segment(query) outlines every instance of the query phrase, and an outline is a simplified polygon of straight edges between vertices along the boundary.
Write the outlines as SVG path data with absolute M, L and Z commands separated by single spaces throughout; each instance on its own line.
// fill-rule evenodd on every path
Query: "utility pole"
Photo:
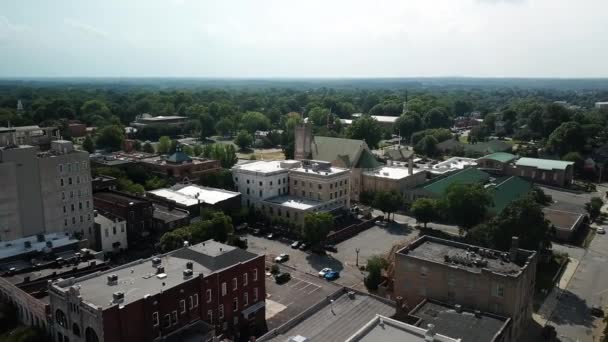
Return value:
M 355 249 L 356 255 L 356 265 L 358 268 L 359 264 L 358 262 L 360 249 L 358 248 Z

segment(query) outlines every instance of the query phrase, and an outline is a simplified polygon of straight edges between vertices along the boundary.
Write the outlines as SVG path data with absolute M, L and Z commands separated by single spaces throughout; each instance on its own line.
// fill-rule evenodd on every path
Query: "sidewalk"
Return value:
M 566 289 L 571 279 L 574 275 L 579 264 L 579 260 L 573 258 L 569 258 L 569 261 L 561 276 L 558 284 L 556 288 L 548 295 L 540 308 L 537 313 L 533 313 L 533 319 L 542 326 L 546 325 L 557 305 L 562 291 Z

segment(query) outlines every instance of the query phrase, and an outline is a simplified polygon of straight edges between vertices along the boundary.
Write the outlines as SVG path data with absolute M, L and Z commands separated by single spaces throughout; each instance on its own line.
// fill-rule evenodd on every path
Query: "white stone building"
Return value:
M 94 216 L 96 241 L 95 249 L 99 251 L 108 252 L 119 252 L 127 248 L 128 244 L 126 225 L 126 220 L 120 218 L 107 212 L 102 213 L 95 210 Z

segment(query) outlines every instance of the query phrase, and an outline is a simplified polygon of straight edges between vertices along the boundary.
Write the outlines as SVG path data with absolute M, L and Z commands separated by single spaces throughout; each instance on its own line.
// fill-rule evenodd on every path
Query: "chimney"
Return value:
M 518 250 L 519 238 L 515 236 L 513 236 L 511 241 L 511 245 L 509 253 L 510 257 L 510 259 L 513 263 L 517 258 Z
M 455 307 L 455 311 L 458 313 L 462 313 L 462 306 L 460 304 L 456 304 Z
M 435 325 L 433 324 L 428 324 L 427 326 L 427 330 L 425 333 L 425 341 L 430 342 L 435 341 Z
M 186 268 L 190 270 L 193 270 L 193 263 L 190 261 L 189 260 L 186 264 Z
M 408 160 L 408 174 L 411 175 L 413 174 L 413 157 L 410 157 Z
M 403 314 L 407 315 L 406 311 L 405 304 L 404 306 L 404 301 L 402 296 L 397 296 L 396 298 L 395 296 L 396 310 L 396 314 L 398 318 L 399 316 L 399 315 Z

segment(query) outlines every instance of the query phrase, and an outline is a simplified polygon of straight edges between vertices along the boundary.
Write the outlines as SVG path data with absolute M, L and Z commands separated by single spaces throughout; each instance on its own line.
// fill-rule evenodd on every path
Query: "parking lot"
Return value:
M 340 289 L 340 286 L 317 277 L 312 276 L 292 269 L 281 265 L 281 271 L 285 271 L 291 273 L 291 280 L 281 284 L 277 284 L 272 276 L 266 276 L 266 289 L 267 293 L 266 302 L 266 321 L 268 329 L 271 330 L 278 327 L 302 312 L 317 302 Z

